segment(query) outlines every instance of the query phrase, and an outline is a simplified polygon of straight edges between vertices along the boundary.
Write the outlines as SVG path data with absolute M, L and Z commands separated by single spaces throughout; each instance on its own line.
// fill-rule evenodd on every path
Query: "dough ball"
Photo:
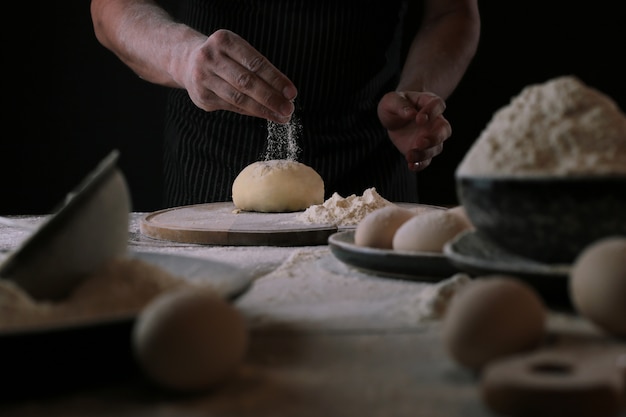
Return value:
M 169 292 L 158 297 L 146 307 L 138 317 L 133 330 L 132 339 L 134 352 L 139 363 L 145 374 L 154 382 L 162 387 L 179 391 L 198 391 L 212 387 L 233 373 L 244 358 L 248 343 L 248 334 L 243 316 L 233 306 L 209 289 L 186 288 Z
M 596 241 L 585 248 L 574 261 L 570 274 L 569 286 L 570 298 L 577 311 L 606 331 L 616 336 L 626 337 L 626 236 L 613 236 Z
M 232 196 L 234 205 L 241 210 L 261 212 L 290 212 L 303 210 L 315 204 L 322 204 L 324 200 L 324 184 L 322 178 L 314 169 L 300 162 L 285 159 L 281 160 L 258 161 L 245 167 L 236 178 L 232 187 Z
M 367 215 L 357 224 L 354 237 L 356 245 L 378 248 L 388 249 L 392 249 L 393 238 L 397 229 L 405 222 L 417 214 L 412 210 L 395 205 L 390 205 L 374 210 Z
M 545 334 L 547 312 L 542 300 L 530 286 L 512 277 L 498 275 L 477 277 L 465 286 L 453 297 L 443 318 L 442 333 L 444 344 L 451 357 L 461 365 L 474 370 L 479 370 L 489 362 L 495 359 L 535 348 L 543 341 Z
M 402 224 L 395 233 L 392 244 L 394 250 L 442 252 L 444 244 L 461 232 L 468 229 L 467 224 L 463 221 L 461 217 L 446 210 L 433 210 L 413 217 Z

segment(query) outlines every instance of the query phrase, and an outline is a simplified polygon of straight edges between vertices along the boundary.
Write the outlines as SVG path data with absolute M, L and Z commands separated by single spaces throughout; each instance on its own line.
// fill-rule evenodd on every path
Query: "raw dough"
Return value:
M 252 163 L 242 170 L 235 180 L 232 187 L 232 196 L 234 205 L 241 210 L 260 212 L 290 212 L 304 210 L 312 205 L 324 203 L 324 184 L 322 179 L 316 171 L 307 165 L 293 160 L 278 159 Z

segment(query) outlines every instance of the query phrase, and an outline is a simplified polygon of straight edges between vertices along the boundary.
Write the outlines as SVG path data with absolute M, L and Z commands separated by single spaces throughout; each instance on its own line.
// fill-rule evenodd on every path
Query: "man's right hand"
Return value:
M 190 61 L 180 66 L 184 68 L 182 82 L 193 102 L 199 107 L 207 111 L 226 110 L 267 119 L 280 123 L 288 123 L 294 110 L 293 102 L 298 92 L 293 83 L 245 40 L 233 32 L 222 29 L 210 35 L 205 41 L 190 52 Z

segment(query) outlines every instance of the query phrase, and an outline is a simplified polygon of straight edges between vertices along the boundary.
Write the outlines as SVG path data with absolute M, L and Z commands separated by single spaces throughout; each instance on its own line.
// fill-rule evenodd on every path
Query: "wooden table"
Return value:
M 452 362 L 443 348 L 440 338 L 440 320 L 421 316 L 411 320 L 412 312 L 393 305 L 394 301 L 406 302 L 409 293 L 433 284 L 406 282 L 375 276 L 351 269 L 333 258 L 326 247 L 226 247 L 177 244 L 147 240 L 137 233 L 138 214 L 131 219 L 131 249 L 198 256 L 242 265 L 256 277 L 255 285 L 235 303 L 250 320 L 250 345 L 245 361 L 236 374 L 213 391 L 195 395 L 177 395 L 159 390 L 144 379 L 140 372 L 127 372 L 109 381 L 95 382 L 50 395 L 24 392 L 19 399 L 3 401 L 0 405 L 0 416 L 22 417 L 57 416 L 152 416 L 167 417 L 228 416 L 237 417 L 374 416 L 480 417 L 493 415 L 481 401 L 477 376 Z M 597 335 L 588 322 L 572 314 L 554 311 L 550 317 L 550 332 L 564 341 L 574 335 Z M 0 228 L 0 250 L 10 250 L 24 236 L 23 232 Z M 322 292 L 326 285 L 336 293 L 343 285 L 341 279 L 363 298 L 340 300 L 341 296 Z M 272 286 L 294 286 L 283 294 L 300 291 L 293 302 L 287 295 L 270 304 Z M 368 299 L 366 289 L 380 292 L 380 299 Z M 327 274 L 328 281 L 307 279 L 305 269 L 312 277 Z M 103 361 L 108 358 L 96 357 L 93 361 Z M 4 380 L 0 383 L 6 387 L 11 382 Z M 33 223 L 41 220 L 32 216 Z

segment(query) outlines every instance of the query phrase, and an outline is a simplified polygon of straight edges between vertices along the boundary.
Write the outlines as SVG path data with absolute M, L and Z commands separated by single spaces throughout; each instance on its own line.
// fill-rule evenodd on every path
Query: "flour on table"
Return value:
M 114 318 L 135 314 L 156 297 L 166 291 L 186 285 L 201 285 L 170 274 L 165 270 L 137 259 L 114 259 L 81 282 L 68 297 L 59 301 L 40 301 L 32 299 L 27 293 L 11 281 L 0 278 L 0 331 L 59 324 L 65 325 L 70 323 L 102 318 Z
M 312 330 L 356 330 L 360 329 L 377 330 L 406 329 L 419 326 L 442 317 L 455 293 L 471 279 L 465 274 L 454 275 L 437 283 L 393 279 L 369 275 L 342 263 L 333 256 L 328 247 L 299 248 L 279 267 L 271 273 L 256 280 L 252 289 L 237 299 L 237 306 L 246 316 L 252 328 L 283 327 Z
M 358 224 L 366 215 L 375 210 L 393 204 L 378 194 L 375 188 L 370 188 L 365 190 L 361 196 L 351 195 L 345 198 L 335 193 L 322 204 L 312 205 L 297 217 L 298 220 L 306 223 L 323 224 L 330 224 L 338 226 L 346 226 Z

